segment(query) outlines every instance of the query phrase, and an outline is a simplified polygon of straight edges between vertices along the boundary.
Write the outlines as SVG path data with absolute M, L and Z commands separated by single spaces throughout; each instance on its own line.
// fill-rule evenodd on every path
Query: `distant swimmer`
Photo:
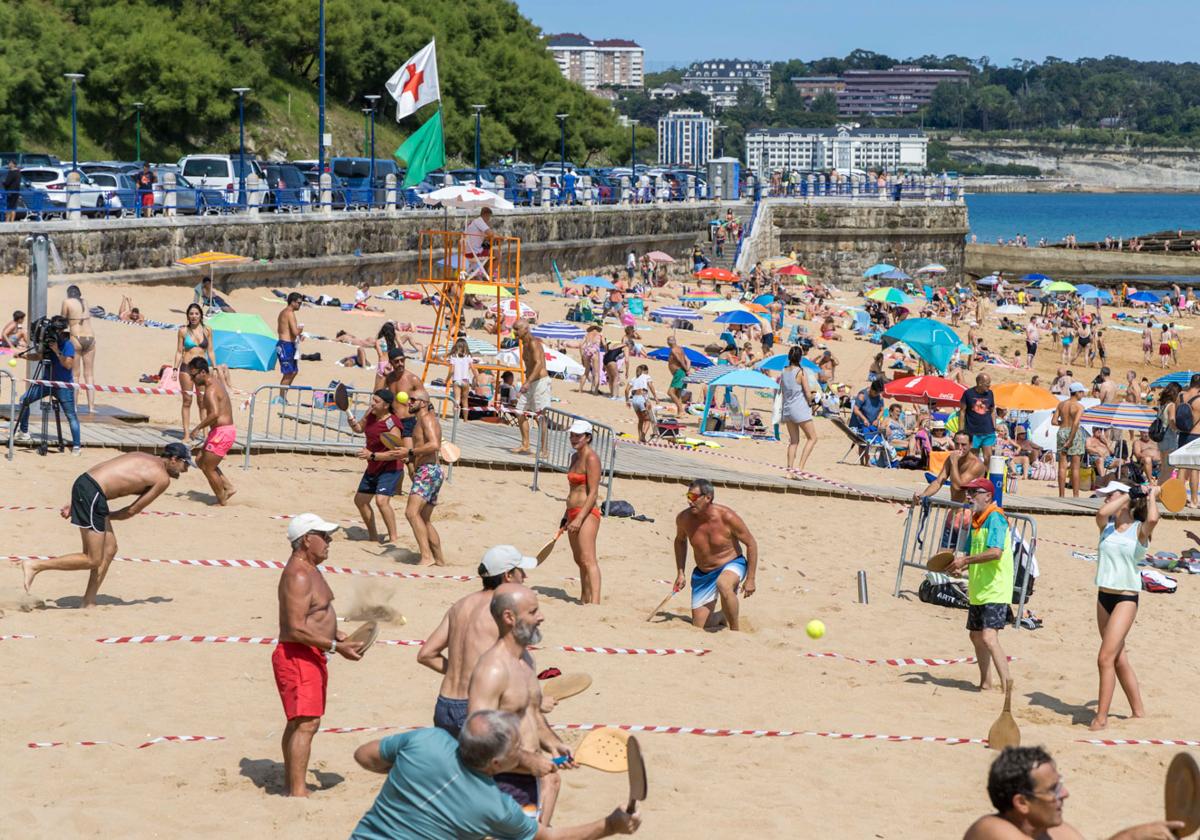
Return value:
M 731 630 L 739 631 L 739 605 L 737 595 L 740 584 L 743 597 L 749 598 L 756 590 L 756 575 L 758 556 L 757 542 L 740 516 L 729 507 L 714 503 L 714 486 L 707 479 L 696 479 L 690 484 L 686 496 L 689 506 L 677 515 L 674 551 L 677 569 L 674 591 L 684 589 L 687 554 L 689 543 L 695 556 L 695 568 L 691 576 L 693 626 L 700 628 L 714 628 L 720 626 L 722 618 Z M 721 612 L 714 612 L 718 596 L 721 603 Z
M 89 571 L 89 579 L 81 604 L 85 608 L 95 606 L 99 588 L 117 551 L 117 542 L 112 526 L 112 521 L 123 521 L 143 511 L 177 478 L 194 464 L 185 444 L 174 442 L 166 445 L 159 456 L 135 452 L 122 454 L 96 465 L 79 476 L 72 486 L 70 502 L 61 508 L 60 515 L 80 529 L 83 551 L 49 559 L 20 561 L 24 574 L 24 588 L 28 593 L 36 576 L 44 571 Z M 132 503 L 117 511 L 110 512 L 108 502 L 125 496 L 137 496 Z

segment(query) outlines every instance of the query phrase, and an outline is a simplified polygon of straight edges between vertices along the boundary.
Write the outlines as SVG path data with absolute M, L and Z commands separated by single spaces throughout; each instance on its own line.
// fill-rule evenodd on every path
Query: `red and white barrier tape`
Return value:
M 555 724 L 550 727 L 556 730 L 590 730 L 602 728 L 613 728 L 631 732 L 640 732 L 654 734 L 678 734 L 723 737 L 743 736 L 752 737 L 780 737 L 813 736 L 844 740 L 878 740 L 894 742 L 929 742 L 951 744 L 987 744 L 986 739 L 942 736 L 917 736 L 869 733 L 849 733 L 814 731 L 707 728 L 672 726 L 589 723 L 579 724 Z
M 1188 746 L 1200 746 L 1200 740 L 1178 739 L 1077 739 L 1076 742 L 1099 746 L 1151 745 Z
M 196 517 L 211 518 L 213 514 L 208 513 L 165 511 L 143 510 L 136 515 L 167 517 Z M 0 505 L 0 512 L 52 511 L 59 512 L 62 507 L 46 506 L 4 505 Z
M 831 652 L 818 653 L 806 652 L 802 655 L 811 658 L 832 658 L 865 665 L 884 665 L 896 667 L 917 666 L 927 666 L 931 667 L 960 664 L 973 664 L 978 663 L 976 657 L 966 657 L 945 659 L 935 658 L 906 658 L 884 659 L 862 659 Z M 1007 661 L 1015 661 L 1016 657 L 1008 656 Z
M 0 635 L 0 641 L 17 640 L 27 640 L 37 638 L 33 635 L 21 634 L 14 634 L 10 635 Z
M 200 559 L 182 559 L 148 558 L 116 556 L 115 560 L 128 562 L 191 566 L 237 568 L 282 569 L 287 565 L 280 561 L 233 558 L 204 560 Z M 465 575 L 443 575 L 393 571 L 379 571 L 327 566 L 323 565 L 318 567 L 323 573 L 358 576 L 381 577 L 407 579 L 429 579 L 461 581 L 469 581 L 475 579 Z M 0 555 L 0 560 L 43 560 L 52 559 L 51 555 Z
M 268 645 L 277 643 L 277 639 L 272 637 L 258 637 L 211 635 L 157 634 L 152 635 L 116 636 L 99 638 L 94 641 L 103 644 L 145 644 L 179 642 L 224 644 L 245 644 Z M 702 656 L 710 653 L 711 649 L 693 648 L 649 648 L 564 645 L 547 647 L 531 646 L 536 650 L 554 650 L 566 652 L 614 655 L 691 655 Z M 393 646 L 421 646 L 425 641 L 418 639 L 399 639 L 391 640 L 379 639 L 378 644 Z
M 168 735 L 164 736 L 158 736 L 136 745 L 135 749 L 143 749 L 160 743 L 173 742 L 194 742 L 217 741 L 225 740 L 225 736 L 197 735 Z M 97 740 L 93 741 L 68 742 L 62 741 L 40 742 L 30 742 L 26 745 L 32 749 L 37 749 L 64 746 L 95 746 L 99 745 L 128 746 L 118 742 Z
M 174 389 L 140 386 L 92 385 L 84 383 L 34 379 L 24 379 L 26 383 L 58 388 L 68 388 L 78 390 L 89 390 L 99 392 L 147 395 L 180 395 L 180 390 Z

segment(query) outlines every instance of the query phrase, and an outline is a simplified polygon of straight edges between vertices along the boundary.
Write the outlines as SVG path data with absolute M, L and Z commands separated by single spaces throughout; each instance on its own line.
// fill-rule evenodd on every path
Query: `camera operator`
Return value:
M 48 360 L 49 380 L 64 383 L 73 383 L 76 352 L 68 331 L 66 320 L 59 315 L 34 324 L 31 329 L 32 348 L 20 357 L 30 360 Z M 76 413 L 73 387 L 32 384 L 22 398 L 18 419 L 18 430 L 13 437 L 17 443 L 31 443 L 32 439 L 28 432 L 30 406 L 47 395 L 53 395 L 61 406 L 69 425 L 72 437 L 72 455 L 81 455 L 81 439 L 79 422 Z M 46 372 L 47 366 L 39 366 L 40 372 Z

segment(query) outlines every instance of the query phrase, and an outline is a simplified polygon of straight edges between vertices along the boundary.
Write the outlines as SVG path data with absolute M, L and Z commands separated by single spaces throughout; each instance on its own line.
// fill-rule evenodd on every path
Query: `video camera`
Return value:
M 57 349 L 68 332 L 68 322 L 66 318 L 60 315 L 39 318 L 30 325 L 30 350 L 35 354 L 43 358 L 47 357 L 53 350 Z

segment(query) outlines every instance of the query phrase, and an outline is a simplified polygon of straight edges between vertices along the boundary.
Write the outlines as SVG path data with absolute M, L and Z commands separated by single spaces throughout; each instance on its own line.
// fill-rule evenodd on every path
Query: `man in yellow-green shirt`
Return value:
M 992 688 L 990 670 L 994 661 L 1003 688 L 1010 680 L 1007 658 L 999 643 L 998 631 L 1010 621 L 1014 571 L 1011 529 L 1002 509 L 994 503 L 995 487 L 987 478 L 978 478 L 964 485 L 971 505 L 972 519 L 967 553 L 958 552 L 948 570 L 952 574 L 967 569 L 969 602 L 967 628 L 976 653 L 980 674 L 980 691 Z

